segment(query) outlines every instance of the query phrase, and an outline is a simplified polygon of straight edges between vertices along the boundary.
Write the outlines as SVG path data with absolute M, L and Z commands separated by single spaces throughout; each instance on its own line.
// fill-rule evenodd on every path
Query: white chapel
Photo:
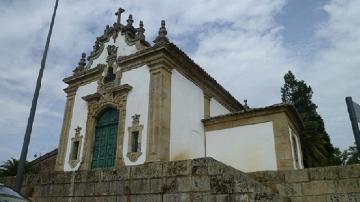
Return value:
M 301 148 L 298 134 L 303 128 L 300 117 L 293 106 L 286 104 L 277 104 L 261 108 L 249 108 L 246 103 L 242 104 L 236 99 L 210 75 L 179 48 L 168 40 L 165 21 L 161 21 L 161 27 L 153 44 L 145 40 L 143 21 L 139 22 L 139 27 L 134 28 L 131 14 L 123 25 L 120 16 L 125 11 L 121 8 L 116 12 L 117 20 L 112 26 L 106 26 L 103 34 L 97 38 L 88 58 L 84 52 L 72 75 L 63 80 L 68 86 L 65 90 L 67 98 L 55 169 L 59 171 L 68 171 L 102 169 L 115 169 L 122 166 L 143 164 L 154 161 L 173 161 L 206 157 L 211 157 L 242 171 L 247 172 L 266 170 L 286 170 L 303 168 Z

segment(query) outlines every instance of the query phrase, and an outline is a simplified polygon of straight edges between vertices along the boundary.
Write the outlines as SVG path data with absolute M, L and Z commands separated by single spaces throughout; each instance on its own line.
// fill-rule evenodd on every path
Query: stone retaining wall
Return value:
M 35 201 L 122 201 L 130 202 L 147 201 L 203 201 L 207 202 L 214 201 L 276 201 L 317 202 L 330 201 L 335 202 L 360 201 L 360 165 L 328 167 L 286 171 L 266 171 L 250 173 L 244 173 L 211 158 L 201 158 L 192 160 L 165 162 L 156 162 L 135 166 L 128 166 L 115 170 L 104 170 L 73 172 L 58 172 L 37 174 L 25 176 L 22 192 Z M 10 186 L 14 185 L 15 177 L 1 178 L 0 182 Z
M 160 202 L 173 201 L 282 201 L 278 195 L 273 193 L 271 189 L 252 179 L 242 172 L 232 168 L 210 158 L 202 158 L 202 159 L 168 162 L 157 162 L 136 166 L 129 166 L 123 167 L 117 170 L 107 170 L 72 172 L 57 172 L 40 175 L 26 175 L 22 192 L 31 197 L 35 201 L 136 201 L 162 201 Z M 3 183 L 10 185 L 13 183 L 13 178 L 2 179 Z
M 353 202 L 360 201 L 360 165 L 326 167 L 287 171 L 268 171 L 249 173 L 248 174 L 256 180 L 273 189 L 273 191 L 278 193 L 282 196 L 288 197 L 295 202 L 312 202 L 310 201 L 323 202 L 327 201 L 336 202 Z

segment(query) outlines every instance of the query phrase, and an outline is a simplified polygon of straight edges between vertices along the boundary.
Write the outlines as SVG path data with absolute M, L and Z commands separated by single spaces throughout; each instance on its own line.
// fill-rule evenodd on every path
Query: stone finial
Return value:
M 154 43 L 158 44 L 162 44 L 170 42 L 169 41 L 167 37 L 166 38 L 167 32 L 165 25 L 165 20 L 162 20 L 161 22 L 161 26 L 159 30 L 157 38 L 154 41 Z
M 81 56 L 80 60 L 77 67 L 75 68 L 73 72 L 76 74 L 81 72 L 84 71 L 86 64 L 86 53 L 83 52 Z
M 117 12 L 114 14 L 117 16 L 117 20 L 116 24 L 119 25 L 121 24 L 121 14 L 126 10 L 122 8 L 119 8 Z
M 140 21 L 139 26 L 139 28 L 137 28 L 137 38 L 140 40 L 145 40 L 145 34 L 144 36 L 145 29 L 143 23 L 143 21 Z
M 243 108 L 244 106 L 244 111 L 249 111 L 250 109 L 250 108 L 247 103 L 247 99 L 244 100 L 244 104 Z
M 133 16 L 130 14 L 127 20 L 127 25 L 122 28 L 122 32 L 125 33 L 129 34 L 131 37 L 135 37 L 135 35 L 137 31 L 138 30 L 134 28 L 133 25 L 134 19 L 133 21 Z
M 133 22 L 134 22 L 133 19 L 132 14 L 130 14 L 127 20 L 127 26 L 132 26 Z

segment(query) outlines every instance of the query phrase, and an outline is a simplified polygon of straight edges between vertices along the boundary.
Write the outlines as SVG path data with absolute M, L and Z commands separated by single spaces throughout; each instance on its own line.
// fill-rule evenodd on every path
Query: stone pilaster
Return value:
M 277 115 L 273 121 L 273 127 L 275 139 L 275 147 L 277 162 L 277 166 L 279 170 L 289 170 L 294 169 L 294 160 L 292 156 L 292 150 L 291 146 L 289 128 L 289 124 L 288 119 L 285 113 L 284 113 Z
M 171 94 L 171 69 L 167 65 L 160 63 L 150 67 L 150 88 L 149 105 L 148 128 L 146 162 L 153 161 L 168 161 L 170 154 L 170 136 Z
M 56 163 L 55 168 L 56 171 L 63 171 L 64 169 L 65 158 L 67 149 L 67 145 L 68 141 L 69 131 L 71 123 L 71 121 L 73 109 L 77 87 L 70 88 L 70 87 L 64 90 L 67 92 L 67 99 L 64 112 L 62 129 L 61 132 L 60 138 Z
M 210 118 L 210 106 L 211 96 L 208 94 L 204 92 L 204 117 L 205 119 Z

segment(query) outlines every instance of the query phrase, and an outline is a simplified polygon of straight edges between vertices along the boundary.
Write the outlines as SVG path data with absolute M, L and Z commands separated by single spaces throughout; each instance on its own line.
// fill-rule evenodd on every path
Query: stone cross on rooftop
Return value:
M 117 24 L 120 25 L 121 19 L 121 15 L 125 10 L 121 8 L 119 8 L 117 12 L 114 14 L 117 15 Z

